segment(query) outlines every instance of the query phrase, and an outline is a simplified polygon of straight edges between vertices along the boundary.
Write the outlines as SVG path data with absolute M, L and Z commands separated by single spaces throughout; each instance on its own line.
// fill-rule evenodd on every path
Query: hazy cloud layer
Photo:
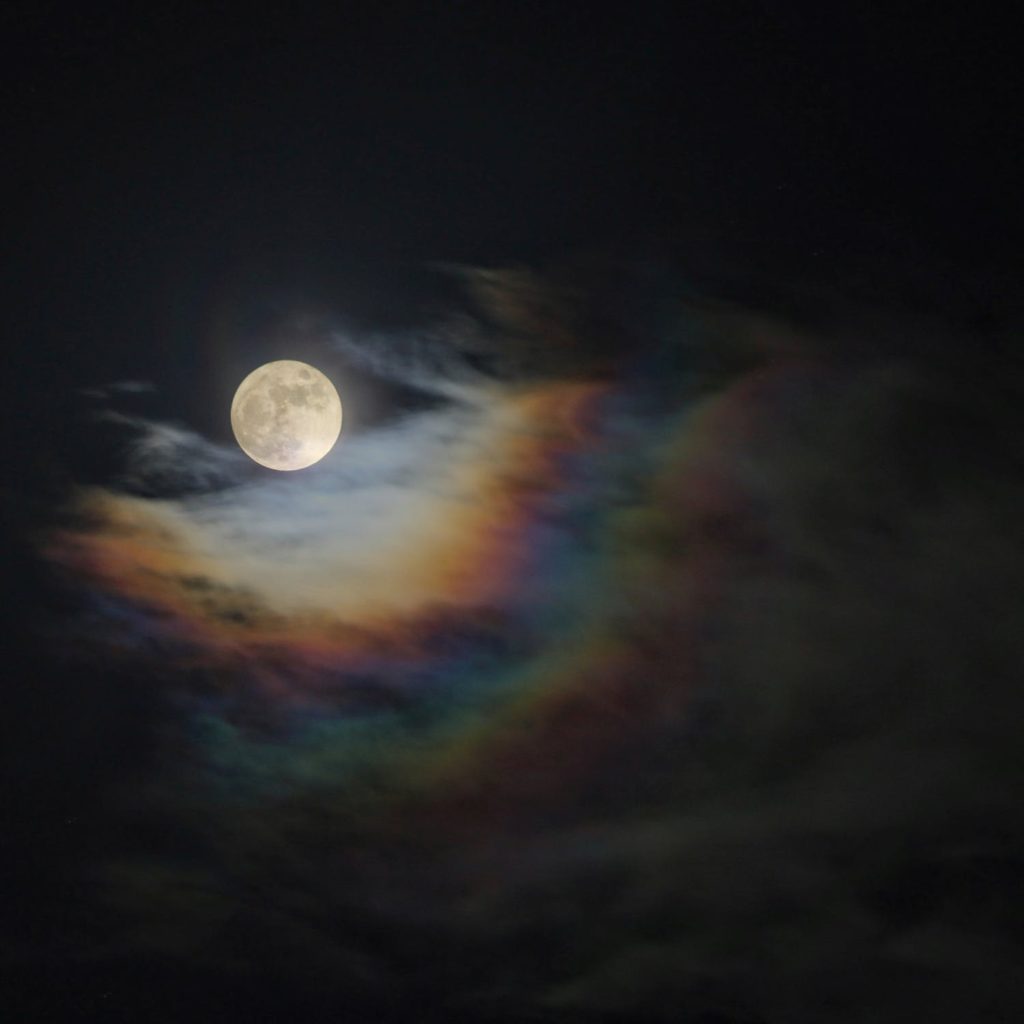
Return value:
M 187 726 L 123 812 L 195 842 L 204 854 L 186 862 L 168 841 L 101 870 L 125 923 L 119 946 L 258 976 L 268 970 L 318 1000 L 384 1003 L 398 989 L 451 1011 L 617 1013 L 657 1021 L 710 1011 L 732 1020 L 866 1022 L 997 1020 L 1024 1007 L 1014 906 L 1024 854 L 1019 733 L 1024 632 L 1019 409 L 993 381 L 968 383 L 912 346 L 882 346 L 852 330 L 796 329 L 762 314 L 665 301 L 666 314 L 613 354 L 614 317 L 594 315 L 586 293 L 520 273 L 479 275 L 491 313 L 458 331 L 373 339 L 335 335 L 331 343 L 355 362 L 450 400 L 341 441 L 333 456 L 301 476 L 232 478 L 238 456 L 179 429 L 124 420 L 138 435 L 129 466 L 208 481 L 211 491 L 175 498 L 94 492 L 84 525 L 53 540 L 52 553 L 115 608 L 110 634 L 145 634 L 155 646 L 118 648 L 180 702 Z M 507 338 L 501 369 L 479 354 Z

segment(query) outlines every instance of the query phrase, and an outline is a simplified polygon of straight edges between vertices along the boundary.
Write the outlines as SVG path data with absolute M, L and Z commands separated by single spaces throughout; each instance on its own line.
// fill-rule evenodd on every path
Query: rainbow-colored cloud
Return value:
M 311 471 L 163 498 L 98 487 L 78 494 L 72 525 L 46 538 L 46 553 L 94 596 L 104 626 L 95 643 L 136 666 L 138 685 L 165 689 L 179 715 L 155 778 L 140 782 L 137 808 L 203 852 L 183 859 L 170 842 L 104 867 L 107 894 L 124 909 L 126 943 L 239 972 L 275 969 L 330 1001 L 410 982 L 444 1004 L 609 1009 L 639 1013 L 729 1003 L 803 1014 L 798 982 L 821 984 L 845 957 L 874 972 L 900 971 L 899 943 L 888 949 L 858 885 L 885 872 L 873 848 L 917 858 L 958 841 L 947 815 L 973 813 L 985 770 L 974 751 L 1011 749 L 1007 709 L 1020 699 L 993 682 L 982 712 L 967 697 L 976 649 L 1012 659 L 1001 625 L 971 618 L 972 645 L 957 645 L 965 599 L 1024 569 L 1002 513 L 916 461 L 913 410 L 942 391 L 918 366 L 836 356 L 765 318 L 680 305 L 659 331 L 614 355 L 579 338 L 534 279 L 490 274 L 477 282 L 498 309 L 517 372 L 472 371 L 436 334 L 360 354 L 358 338 L 334 339 L 349 358 L 414 379 L 444 400 L 350 437 Z M 948 502 L 928 504 L 911 493 L 910 474 L 930 472 Z M 992 813 L 1009 814 L 1008 791 L 991 786 Z M 772 971 L 789 973 L 796 989 L 772 987 Z M 261 935 L 258 945 L 239 943 L 239 928 Z M 835 843 L 861 843 L 844 862 Z M 228 457 L 203 441 L 217 466 Z

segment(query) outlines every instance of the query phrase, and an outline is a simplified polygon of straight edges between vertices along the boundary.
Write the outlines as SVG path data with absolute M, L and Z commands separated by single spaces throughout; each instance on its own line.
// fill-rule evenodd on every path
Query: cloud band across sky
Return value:
M 169 498 L 98 488 L 78 495 L 76 524 L 47 538 L 47 552 L 107 611 L 99 643 L 175 694 L 186 720 L 187 748 L 167 756 L 154 797 L 168 827 L 201 837 L 205 858 L 186 865 L 162 848 L 103 868 L 138 943 L 183 959 L 221 958 L 254 973 L 288 953 L 291 971 L 330 1000 L 356 988 L 369 997 L 415 978 L 439 1000 L 651 1014 L 695 1006 L 805 1021 L 857 971 L 876 989 L 877 1019 L 898 1005 L 897 988 L 923 976 L 935 981 L 935 1020 L 958 1020 L 957 985 L 1011 986 L 1010 970 L 975 974 L 954 951 L 980 929 L 997 964 L 1010 957 L 992 896 L 970 929 L 940 908 L 898 923 L 872 900 L 898 862 L 907 871 L 945 865 L 965 888 L 980 859 L 1002 856 L 1022 823 L 1000 757 L 1013 758 L 1019 615 L 1006 602 L 1023 570 L 1009 484 L 981 490 L 962 465 L 928 450 L 930 408 L 963 401 L 913 363 L 838 358 L 828 344 L 792 339 L 765 317 L 717 318 L 687 311 L 615 360 L 593 357 L 562 319 L 552 327 L 559 354 L 536 373 L 451 372 L 445 402 L 343 439 L 328 459 L 308 471 Z M 392 365 L 408 381 L 446 377 L 452 360 L 403 343 Z M 532 282 L 529 315 L 510 316 L 544 350 L 542 303 Z M 988 814 L 1003 831 L 963 854 L 970 821 Z M 241 920 L 263 940 L 240 954 L 227 937 Z M 384 949 L 355 937 L 368 919 L 395 939 Z M 513 314 L 523 303 L 513 287 L 502 298 Z M 978 682 L 979 651 L 993 668 Z

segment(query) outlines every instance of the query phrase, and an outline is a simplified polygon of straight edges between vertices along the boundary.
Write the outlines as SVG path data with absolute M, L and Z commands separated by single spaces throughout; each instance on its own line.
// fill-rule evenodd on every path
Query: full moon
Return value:
M 242 380 L 233 398 L 230 415 L 233 432 L 242 450 L 259 464 L 275 470 L 290 471 L 305 468 L 321 460 L 333 447 L 340 433 L 342 422 L 342 405 L 335 387 L 323 373 L 308 364 L 293 360 L 278 360 L 260 366 Z

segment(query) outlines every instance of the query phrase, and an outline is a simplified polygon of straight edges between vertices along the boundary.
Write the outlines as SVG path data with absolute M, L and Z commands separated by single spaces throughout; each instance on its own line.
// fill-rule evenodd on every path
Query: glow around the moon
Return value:
M 305 468 L 321 460 L 333 447 L 340 433 L 342 422 L 342 405 L 336 389 L 324 374 L 310 365 L 294 360 L 279 360 L 262 365 L 245 377 L 234 394 L 230 413 L 233 432 L 241 448 L 257 463 L 275 470 L 289 471 Z

